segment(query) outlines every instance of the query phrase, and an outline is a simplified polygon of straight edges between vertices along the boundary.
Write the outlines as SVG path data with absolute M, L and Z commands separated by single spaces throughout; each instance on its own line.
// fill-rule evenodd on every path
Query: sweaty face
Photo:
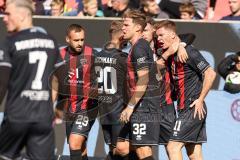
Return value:
M 240 11 L 240 0 L 229 0 L 229 3 L 230 9 L 232 13 L 236 13 L 236 12 Z
M 137 28 L 136 29 L 136 24 L 133 23 L 133 19 L 131 18 L 124 18 L 123 26 L 122 31 L 123 29 L 123 38 L 127 40 L 129 40 L 133 37 L 135 33 Z
M 149 42 L 151 42 L 153 39 L 154 29 L 152 25 L 148 23 L 147 24 L 147 25 L 144 30 L 142 36 L 143 38 Z
M 161 48 L 164 49 L 168 49 L 173 42 L 173 35 L 172 31 L 169 30 L 162 27 L 162 28 L 157 29 L 156 33 L 158 38 L 158 42 L 159 42 Z
M 67 43 L 68 43 L 71 48 L 73 52 L 78 53 L 80 53 L 82 50 L 84 43 L 84 39 L 85 37 L 84 32 L 85 31 L 77 32 L 73 30 L 72 30 L 66 38 Z
M 19 30 L 19 26 L 21 23 L 21 19 L 22 19 L 21 15 L 19 11 L 20 10 L 16 8 L 15 4 L 11 3 L 7 5 L 5 11 L 5 16 L 4 14 L 3 20 L 7 29 L 8 32 L 14 32 Z

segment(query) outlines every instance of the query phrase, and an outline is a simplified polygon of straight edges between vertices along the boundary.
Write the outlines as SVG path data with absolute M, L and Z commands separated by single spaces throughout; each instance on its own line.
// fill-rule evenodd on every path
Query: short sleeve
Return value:
M 151 50 L 151 49 L 148 43 L 144 41 L 141 41 L 133 47 L 132 54 L 132 61 L 133 65 L 136 70 L 137 71 L 145 68 L 149 68 L 149 66 L 151 62 L 150 54 Z
M 57 56 L 58 54 L 57 59 L 55 64 L 55 68 L 57 68 L 63 65 L 64 63 L 65 65 L 65 61 L 64 58 L 67 53 L 66 54 L 66 49 L 64 48 L 58 49 L 60 48 L 56 48 Z
M 4 42 L 0 44 L 0 67 L 3 66 L 8 67 L 12 67 L 11 60 L 9 45 L 10 42 L 6 40 Z
M 188 46 L 187 49 L 188 54 L 189 58 L 189 61 L 187 61 L 187 65 L 188 63 L 197 73 L 202 74 L 203 74 L 205 70 L 209 67 L 210 67 L 209 63 L 206 60 L 201 54 L 198 50 L 190 46 Z

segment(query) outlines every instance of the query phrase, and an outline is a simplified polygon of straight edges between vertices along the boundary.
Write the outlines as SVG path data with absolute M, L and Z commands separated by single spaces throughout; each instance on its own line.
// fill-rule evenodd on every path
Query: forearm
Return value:
M 201 101 L 204 101 L 205 98 L 211 88 L 216 76 L 216 75 L 215 71 L 211 68 L 209 67 L 204 73 L 204 77 L 202 90 L 200 95 L 199 98 Z
M 51 85 L 52 83 L 51 87 L 52 86 L 51 90 L 52 88 L 52 101 L 55 102 L 57 100 L 58 96 L 58 80 L 56 76 L 53 76 L 52 79 Z
M 128 104 L 135 106 L 140 100 L 144 95 L 146 91 L 148 82 L 149 82 L 149 80 L 148 76 L 144 76 L 146 77 L 139 78 L 139 80 L 137 81 L 135 89 L 133 94 Z

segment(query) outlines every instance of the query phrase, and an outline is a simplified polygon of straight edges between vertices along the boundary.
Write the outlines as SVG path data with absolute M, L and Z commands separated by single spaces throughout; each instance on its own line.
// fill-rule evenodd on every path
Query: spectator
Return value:
M 161 0 L 160 4 L 159 4 L 161 9 L 169 14 L 170 18 L 180 18 L 179 6 L 184 3 L 191 2 L 194 6 L 196 11 L 195 16 L 198 19 L 200 19 L 204 18 L 205 15 L 207 10 L 208 4 L 208 0 Z
M 231 12 L 231 14 L 222 18 L 221 20 L 240 20 L 240 0 L 229 0 L 229 5 Z
M 50 15 L 55 16 L 62 16 L 64 11 L 64 7 L 65 3 L 64 0 L 52 0 L 51 5 L 50 3 L 51 10 L 50 11 Z
M 165 19 L 169 18 L 168 14 L 164 13 L 166 12 L 161 11 L 161 10 L 156 1 L 154 0 L 141 0 L 140 3 L 141 1 L 140 5 L 141 3 L 141 9 L 146 15 L 151 17 L 154 18 L 161 18 Z
M 0 14 L 3 14 L 4 12 L 4 4 L 5 4 L 4 0 L 0 0 Z
M 45 15 L 44 5 L 43 7 L 44 0 L 33 0 L 33 1 L 35 5 L 35 11 L 34 15 Z
M 98 10 L 98 1 L 96 0 L 84 0 L 82 1 L 83 5 L 83 11 L 79 12 L 78 16 L 82 17 L 86 16 L 91 17 L 101 17 L 103 16 L 103 12 L 100 10 Z
M 195 11 L 195 9 L 192 3 L 188 2 L 190 3 L 185 3 L 180 5 L 179 9 L 180 13 L 180 18 L 186 20 L 190 20 L 194 19 Z
M 104 15 L 107 17 L 121 17 L 125 11 L 127 11 L 129 8 L 129 0 L 109 0 L 107 6 L 104 7 Z
M 218 66 L 218 72 L 221 76 L 223 78 L 227 81 L 226 82 L 224 86 L 224 90 L 230 93 L 239 93 L 240 91 L 240 80 L 238 80 L 240 75 L 240 51 L 233 55 L 230 55 L 223 59 Z M 237 83 L 235 82 L 237 79 Z M 235 78 L 236 80 L 233 79 Z

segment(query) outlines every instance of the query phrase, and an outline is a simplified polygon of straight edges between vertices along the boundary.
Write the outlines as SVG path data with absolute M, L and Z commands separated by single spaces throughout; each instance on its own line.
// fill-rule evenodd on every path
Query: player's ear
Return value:
M 176 33 L 171 31 L 170 33 L 170 37 L 173 39 L 176 37 Z
M 66 37 L 66 42 L 69 43 L 70 43 L 70 39 L 67 35 Z
M 141 26 L 141 25 L 138 24 L 135 26 L 137 31 L 142 31 L 143 30 Z

